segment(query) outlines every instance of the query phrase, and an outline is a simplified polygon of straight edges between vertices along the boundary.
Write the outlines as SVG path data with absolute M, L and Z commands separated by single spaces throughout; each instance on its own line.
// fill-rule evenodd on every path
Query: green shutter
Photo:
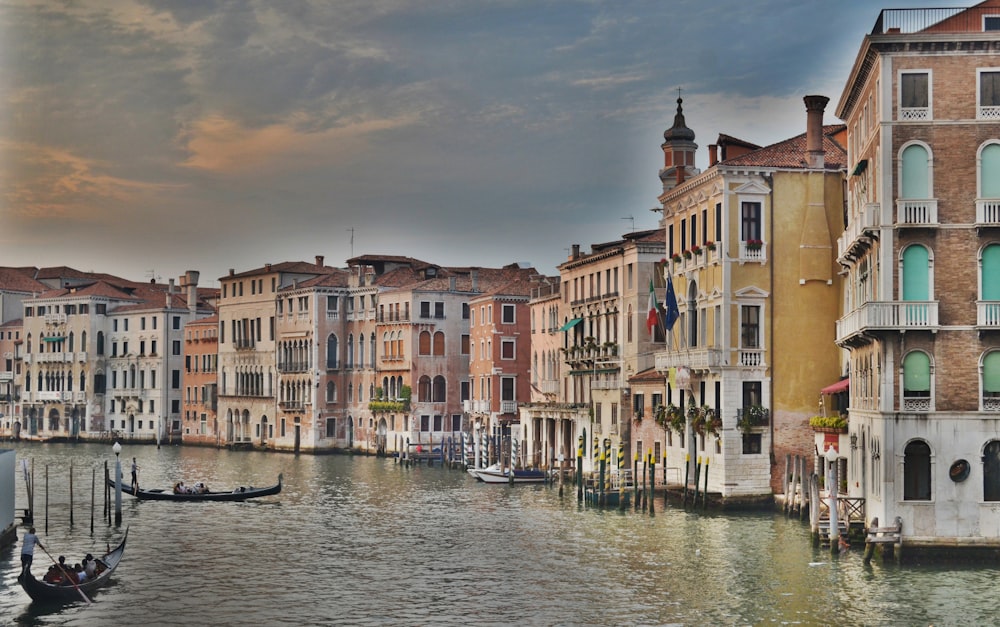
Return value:
M 981 299 L 985 301 L 1000 301 L 1000 245 L 992 244 L 985 248 L 982 255 L 982 267 L 981 272 L 982 280 Z
M 919 145 L 912 145 L 903 150 L 902 156 L 903 165 L 902 170 L 901 198 L 908 199 L 930 199 L 928 180 L 928 157 L 926 149 Z
M 990 144 L 983 148 L 981 155 L 981 174 L 980 179 L 982 187 L 980 197 L 990 199 L 1000 198 L 1000 144 Z
M 919 391 L 930 392 L 930 373 L 929 358 L 927 354 L 918 351 L 908 354 L 904 361 L 904 390 L 914 392 Z
M 1000 351 L 994 351 L 987 354 L 983 363 L 983 386 L 984 392 L 1000 393 Z
M 929 257 L 928 250 L 920 245 L 911 245 L 904 250 L 903 257 L 903 291 L 902 300 L 907 301 L 930 301 L 929 286 Z

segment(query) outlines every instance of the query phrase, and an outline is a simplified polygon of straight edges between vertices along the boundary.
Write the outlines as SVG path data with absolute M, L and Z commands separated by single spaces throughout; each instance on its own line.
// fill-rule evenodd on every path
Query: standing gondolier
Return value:
M 138 490 L 138 480 L 137 476 L 139 468 L 135 457 L 133 457 L 131 468 L 131 486 L 134 492 Z
M 29 570 L 33 560 L 34 546 L 37 545 L 44 550 L 44 547 L 37 537 L 35 528 L 31 527 L 28 532 L 24 535 L 22 542 L 21 556 L 22 570 L 22 575 Z

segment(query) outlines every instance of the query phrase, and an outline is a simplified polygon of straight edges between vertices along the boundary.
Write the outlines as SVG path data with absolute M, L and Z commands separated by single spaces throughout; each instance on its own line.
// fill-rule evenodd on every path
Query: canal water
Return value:
M 73 561 L 115 545 L 127 525 L 130 530 L 126 553 L 111 585 L 95 595 L 94 603 L 55 608 L 33 605 L 17 583 L 19 545 L 0 552 L 0 625 L 427 625 L 646 625 L 875 624 L 912 625 L 991 624 L 996 621 L 995 585 L 1000 569 L 992 566 L 863 564 L 861 547 L 832 560 L 827 550 L 813 549 L 806 524 L 773 513 L 709 514 L 656 503 L 655 514 L 606 510 L 579 505 L 571 485 L 560 498 L 557 486 L 481 484 L 461 471 L 435 467 L 403 468 L 386 459 L 342 456 L 300 456 L 169 446 L 126 446 L 122 453 L 124 475 L 132 456 L 137 457 L 143 487 L 166 487 L 179 480 L 207 482 L 211 488 L 270 485 L 283 472 L 282 494 L 244 503 L 139 502 L 123 494 L 123 528 L 110 527 L 101 515 L 103 463 L 115 464 L 110 446 L 90 444 L 18 444 L 17 456 L 32 461 L 36 484 L 36 527 L 46 548 Z M 96 521 L 91 533 L 91 481 L 97 471 Z M 73 526 L 69 523 L 69 465 L 74 475 Z M 15 483 L 18 507 L 26 505 L 24 480 L 19 475 Z M 42 573 L 48 556 L 36 549 L 34 573 Z

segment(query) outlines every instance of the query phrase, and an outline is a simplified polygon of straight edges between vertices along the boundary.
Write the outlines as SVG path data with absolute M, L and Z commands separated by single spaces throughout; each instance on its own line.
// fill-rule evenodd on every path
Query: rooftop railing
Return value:
M 897 9 L 883 9 L 880 14 L 872 31 L 872 35 L 892 34 L 986 32 L 992 24 L 992 20 L 986 21 L 986 17 L 994 18 L 1000 16 L 997 7 L 950 7 L 944 8 Z

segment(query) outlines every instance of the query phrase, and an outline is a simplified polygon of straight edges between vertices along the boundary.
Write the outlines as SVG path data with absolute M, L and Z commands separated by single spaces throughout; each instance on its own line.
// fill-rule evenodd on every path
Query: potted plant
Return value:
M 681 255 L 678 253 L 674 253 L 671 258 L 674 264 L 679 263 L 683 260 L 682 259 Z
M 846 433 L 848 429 L 848 420 L 842 416 L 839 415 L 835 416 L 814 416 L 809 419 L 809 424 L 816 432 L 831 433 Z
M 684 259 L 689 260 L 691 259 L 692 255 L 691 250 L 689 249 L 685 249 L 682 254 L 683 254 Z
M 737 427 L 741 429 L 744 433 L 748 433 L 755 428 L 764 426 L 768 424 L 769 412 L 765 407 L 758 405 L 752 405 L 742 409 L 737 420 Z
M 714 252 L 716 249 L 716 245 L 714 241 L 710 240 L 709 240 L 704 243 L 704 248 L 710 251 Z
M 697 245 L 693 245 L 690 250 L 691 250 L 692 254 L 699 256 L 703 253 L 702 248 Z
M 746 248 L 749 250 L 760 250 L 763 244 L 762 240 L 758 239 L 747 239 L 746 242 Z

